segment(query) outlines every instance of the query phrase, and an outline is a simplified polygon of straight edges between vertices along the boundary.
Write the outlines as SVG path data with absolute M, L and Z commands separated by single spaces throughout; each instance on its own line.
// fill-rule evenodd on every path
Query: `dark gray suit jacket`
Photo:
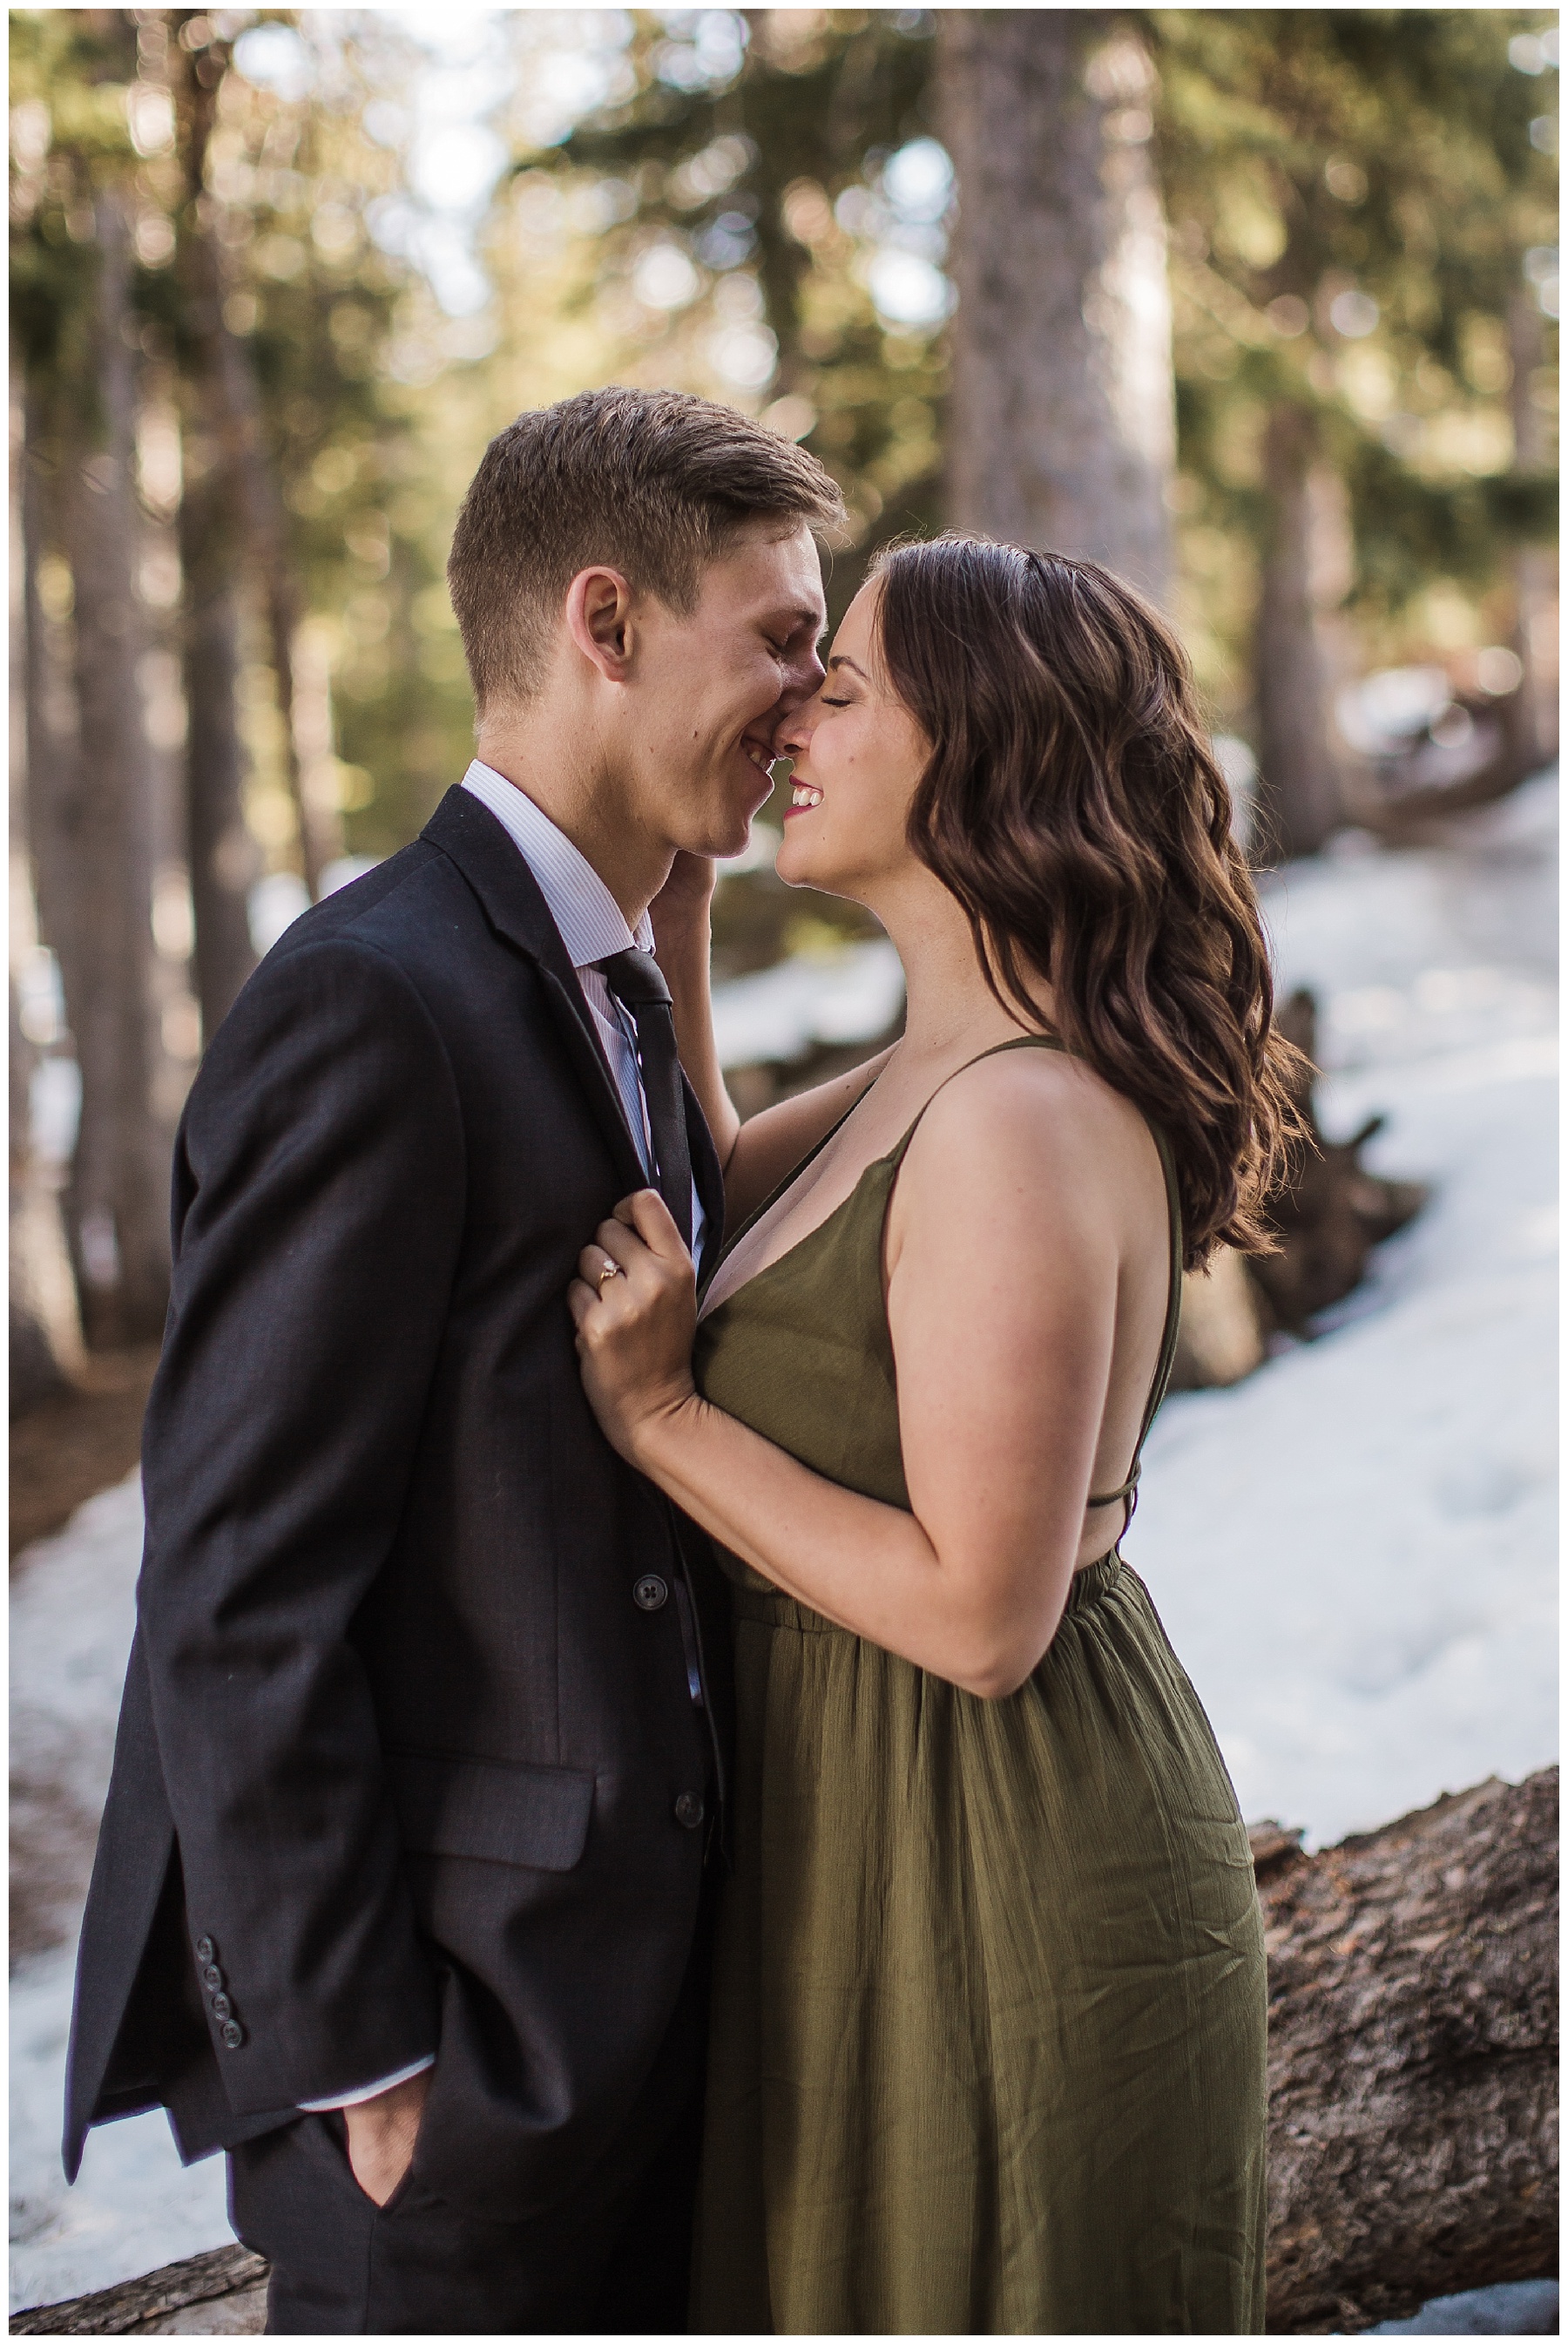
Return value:
M 603 1440 L 581 1391 L 565 1289 L 596 1223 L 645 1177 L 568 955 L 517 846 L 474 796 L 454 788 L 417 843 L 298 920 L 250 980 L 206 1054 L 176 1143 L 172 1308 L 143 1441 L 147 1525 L 136 1639 L 79 1956 L 64 2154 L 74 2177 L 88 2127 L 161 2102 L 187 2157 L 252 2136 L 439 2048 L 417 2163 L 477 2210 L 515 2217 L 570 2191 L 610 2147 L 653 2062 L 686 1970 L 725 1754 L 728 1636 L 704 1542 Z M 692 1158 L 714 1248 L 723 1217 L 719 1166 L 689 1094 Z

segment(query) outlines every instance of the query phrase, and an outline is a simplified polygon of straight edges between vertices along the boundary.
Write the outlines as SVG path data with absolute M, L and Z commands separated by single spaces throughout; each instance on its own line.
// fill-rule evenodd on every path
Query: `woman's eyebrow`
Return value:
M 851 669 L 865 681 L 869 681 L 864 670 L 852 659 L 845 655 L 835 655 L 830 657 L 827 663 L 829 672 L 840 667 L 847 667 Z

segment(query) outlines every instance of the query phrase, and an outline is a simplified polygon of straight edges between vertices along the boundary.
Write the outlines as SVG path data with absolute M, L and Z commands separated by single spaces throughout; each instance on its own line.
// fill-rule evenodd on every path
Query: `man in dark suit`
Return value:
M 703 2036 L 703 1920 L 723 1787 L 726 1639 L 690 1528 L 604 1443 L 581 1393 L 566 1295 L 581 1247 L 623 1194 L 657 1184 L 700 1261 L 722 1223 L 721 1167 L 678 1065 L 648 912 L 678 856 L 734 854 L 766 793 L 774 726 L 817 686 L 823 602 L 813 528 L 834 520 L 837 491 L 814 459 L 737 414 L 680 395 L 608 390 L 521 417 L 489 447 L 459 517 L 448 574 L 479 707 L 478 758 L 414 844 L 300 919 L 255 975 L 208 1050 L 176 1145 L 173 1303 L 144 1439 L 146 1546 L 113 1777 L 83 1930 L 67 2088 L 65 2164 L 74 2176 L 88 2127 L 162 2103 L 186 2159 L 226 2148 L 236 2231 L 272 2259 L 272 2332 L 661 2331 L 683 2327 Z

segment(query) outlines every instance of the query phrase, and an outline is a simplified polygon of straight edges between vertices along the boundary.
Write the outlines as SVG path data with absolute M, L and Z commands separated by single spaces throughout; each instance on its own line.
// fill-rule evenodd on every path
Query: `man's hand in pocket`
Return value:
M 384 2206 L 396 2191 L 408 2169 L 434 2069 L 427 2068 L 373 2097 L 344 2110 L 349 2162 L 357 2183 L 376 2205 Z

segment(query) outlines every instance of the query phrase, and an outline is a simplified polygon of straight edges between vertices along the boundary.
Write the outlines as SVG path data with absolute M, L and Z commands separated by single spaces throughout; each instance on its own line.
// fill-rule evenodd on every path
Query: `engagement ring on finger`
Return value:
M 598 1274 L 598 1283 L 601 1290 L 610 1278 L 623 1274 L 620 1265 L 611 1258 L 607 1257 L 604 1266 Z

